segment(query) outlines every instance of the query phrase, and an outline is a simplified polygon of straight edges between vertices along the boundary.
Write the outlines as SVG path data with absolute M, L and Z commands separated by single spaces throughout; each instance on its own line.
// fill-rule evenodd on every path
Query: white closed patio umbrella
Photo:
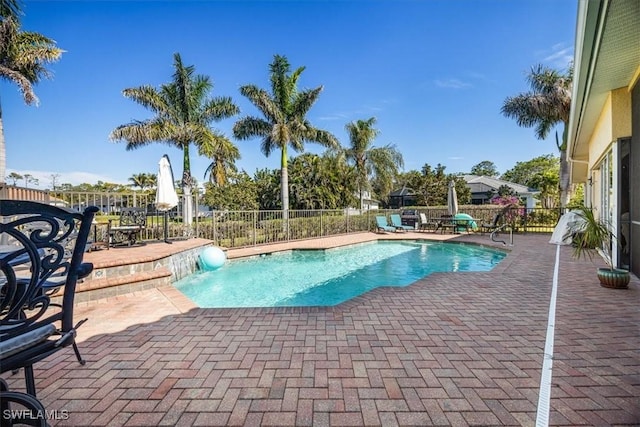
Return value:
M 175 190 L 173 174 L 170 162 L 168 157 L 165 153 L 159 162 L 159 169 L 157 177 L 157 187 L 155 203 L 157 210 L 164 212 L 164 239 L 165 243 L 171 243 L 168 239 L 168 211 L 178 205 L 178 197 Z
M 458 212 L 458 206 L 457 195 L 455 187 L 455 181 L 451 180 L 448 187 L 448 194 L 447 201 L 448 211 L 449 215 L 455 216 Z

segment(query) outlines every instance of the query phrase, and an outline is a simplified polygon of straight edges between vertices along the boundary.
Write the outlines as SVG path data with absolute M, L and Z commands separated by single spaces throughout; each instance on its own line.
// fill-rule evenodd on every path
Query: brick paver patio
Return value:
M 36 382 L 40 398 L 48 410 L 67 411 L 68 419 L 51 422 L 55 425 L 112 426 L 215 426 L 238 425 L 257 426 L 534 425 L 535 419 L 556 247 L 548 244 L 549 235 L 517 236 L 509 255 L 490 273 L 436 273 L 406 288 L 380 288 L 341 305 L 327 308 L 193 309 L 180 314 L 182 303 L 173 303 L 171 289 L 152 290 L 79 306 L 75 316 L 91 318 L 79 331 L 80 348 L 88 363 L 80 367 L 70 349 L 36 365 Z M 629 290 L 612 290 L 599 287 L 592 262 L 572 260 L 570 247 L 561 250 L 560 282 L 558 291 L 550 423 L 554 425 L 640 425 L 640 282 L 633 276 Z M 456 239 L 489 243 L 488 236 L 466 235 Z M 12 388 L 23 389 L 21 374 L 9 378 Z

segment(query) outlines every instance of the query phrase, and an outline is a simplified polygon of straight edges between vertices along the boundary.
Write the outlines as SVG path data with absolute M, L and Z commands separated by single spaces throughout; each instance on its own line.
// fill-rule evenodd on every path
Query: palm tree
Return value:
M 541 65 L 533 66 L 527 78 L 531 91 L 507 98 L 501 109 L 501 113 L 507 117 L 516 119 L 518 125 L 525 127 L 534 127 L 537 139 L 544 139 L 555 125 L 562 123 L 563 127 L 562 143 L 559 139 L 556 131 L 556 144 L 560 154 L 560 198 L 561 206 L 565 208 L 570 198 L 569 183 L 569 165 L 566 153 L 570 111 L 573 70 L 571 65 L 565 74 Z
M 148 181 L 148 177 L 146 173 L 141 173 L 137 174 L 134 174 L 130 177 L 128 179 L 131 183 L 132 188 L 133 187 L 139 187 L 142 191 L 146 186 Z
M 343 151 L 347 160 L 353 164 L 356 170 L 357 184 L 360 202 L 360 210 L 364 205 L 364 193 L 371 190 L 370 178 L 374 178 L 383 191 L 389 192 L 399 168 L 404 166 L 403 157 L 393 144 L 380 147 L 372 146 L 373 141 L 380 132 L 373 127 L 377 120 L 373 117 L 366 120 L 359 120 L 349 123 L 345 127 L 349 135 L 350 146 Z
M 305 67 L 301 67 L 290 73 L 290 64 L 285 56 L 275 55 L 270 67 L 271 93 L 254 85 L 245 85 L 240 88 L 241 94 L 249 99 L 260 111 L 264 117 L 244 116 L 234 126 L 233 131 L 236 138 L 243 140 L 255 137 L 262 138 L 261 149 L 264 155 L 268 157 L 274 149 L 281 149 L 281 197 L 283 213 L 286 220 L 289 207 L 289 196 L 287 163 L 288 159 L 287 150 L 289 146 L 296 152 L 303 151 L 305 142 L 314 142 L 327 147 L 338 147 L 338 141 L 330 132 L 315 128 L 305 117 L 323 89 L 322 85 L 314 89 L 299 91 L 297 87 L 298 80 Z
M 149 188 L 153 188 L 157 186 L 157 175 L 153 173 L 148 173 L 146 174 L 145 187 Z
M 24 102 L 28 105 L 38 105 L 38 100 L 33 88 L 40 80 L 52 76 L 44 65 L 57 61 L 64 51 L 56 47 L 56 42 L 38 33 L 21 31 L 17 17 L 20 13 L 19 2 L 15 0 L 0 0 L 0 78 L 16 84 L 21 92 Z M 5 183 L 6 165 L 6 149 L 2 118 L 2 110 L 0 105 L 0 184 Z
M 179 54 L 175 52 L 173 80 L 169 83 L 161 85 L 159 89 L 146 85 L 135 88 L 130 88 L 123 91 L 124 96 L 142 105 L 155 113 L 154 117 L 141 121 L 136 121 L 119 126 L 110 135 L 111 140 L 127 142 L 126 150 L 136 149 L 154 142 L 162 142 L 175 146 L 183 151 L 183 168 L 182 185 L 185 198 L 185 223 L 190 224 L 192 216 L 191 205 L 191 190 L 195 182 L 191 174 L 190 166 L 189 147 L 193 142 L 197 147 L 211 145 L 222 144 L 221 140 L 227 141 L 221 133 L 212 130 L 209 126 L 212 121 L 218 121 L 232 116 L 238 113 L 239 109 L 229 97 L 207 98 L 213 86 L 208 76 L 195 74 L 195 66 L 184 66 Z
M 239 150 L 228 138 L 221 136 L 214 141 L 206 142 L 198 147 L 199 154 L 212 159 L 212 163 L 206 169 L 204 175 L 205 180 L 209 174 L 209 182 L 222 188 L 228 181 L 228 177 L 238 171 L 234 162 L 240 158 Z

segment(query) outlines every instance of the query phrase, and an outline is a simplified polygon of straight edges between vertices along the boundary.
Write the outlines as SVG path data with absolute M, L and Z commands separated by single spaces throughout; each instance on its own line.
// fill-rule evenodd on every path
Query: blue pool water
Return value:
M 505 257 L 504 252 L 478 246 L 453 243 L 396 241 L 368 243 L 328 250 L 295 250 L 246 259 L 228 261 L 223 267 L 214 271 L 201 271 L 178 281 L 173 285 L 200 307 L 265 307 L 288 306 L 330 306 L 338 304 L 380 286 L 406 286 L 434 272 L 471 271 L 489 271 Z

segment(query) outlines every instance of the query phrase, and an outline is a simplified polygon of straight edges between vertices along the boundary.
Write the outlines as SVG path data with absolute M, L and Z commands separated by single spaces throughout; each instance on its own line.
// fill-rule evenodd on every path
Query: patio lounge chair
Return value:
M 415 227 L 411 226 L 403 225 L 399 214 L 391 214 L 390 217 L 392 226 L 399 230 L 408 231 L 410 230 L 413 231 L 415 230 Z
M 395 232 L 397 228 L 388 225 L 386 216 L 382 216 L 378 215 L 376 218 L 377 230 L 380 231 Z
M 420 220 L 419 229 L 421 231 L 425 230 L 429 231 L 429 230 L 434 232 L 437 227 L 437 222 L 432 222 L 428 221 L 425 213 L 419 213 Z
M 24 368 L 26 392 L 35 398 L 36 392 L 33 365 L 67 346 L 72 346 L 78 360 L 82 361 L 75 342 L 76 330 L 84 320 L 74 325 L 73 308 L 77 281 L 91 273 L 93 265 L 82 261 L 96 207 L 88 207 L 83 213 L 40 203 L 26 201 L 0 200 L 0 235 L 13 249 L 0 252 L 0 280 L 2 290 L 0 294 L 0 373 Z M 47 285 L 56 279 L 65 281 L 60 303 L 53 302 L 47 292 Z M 3 392 L 7 392 L 6 386 L 2 385 Z

